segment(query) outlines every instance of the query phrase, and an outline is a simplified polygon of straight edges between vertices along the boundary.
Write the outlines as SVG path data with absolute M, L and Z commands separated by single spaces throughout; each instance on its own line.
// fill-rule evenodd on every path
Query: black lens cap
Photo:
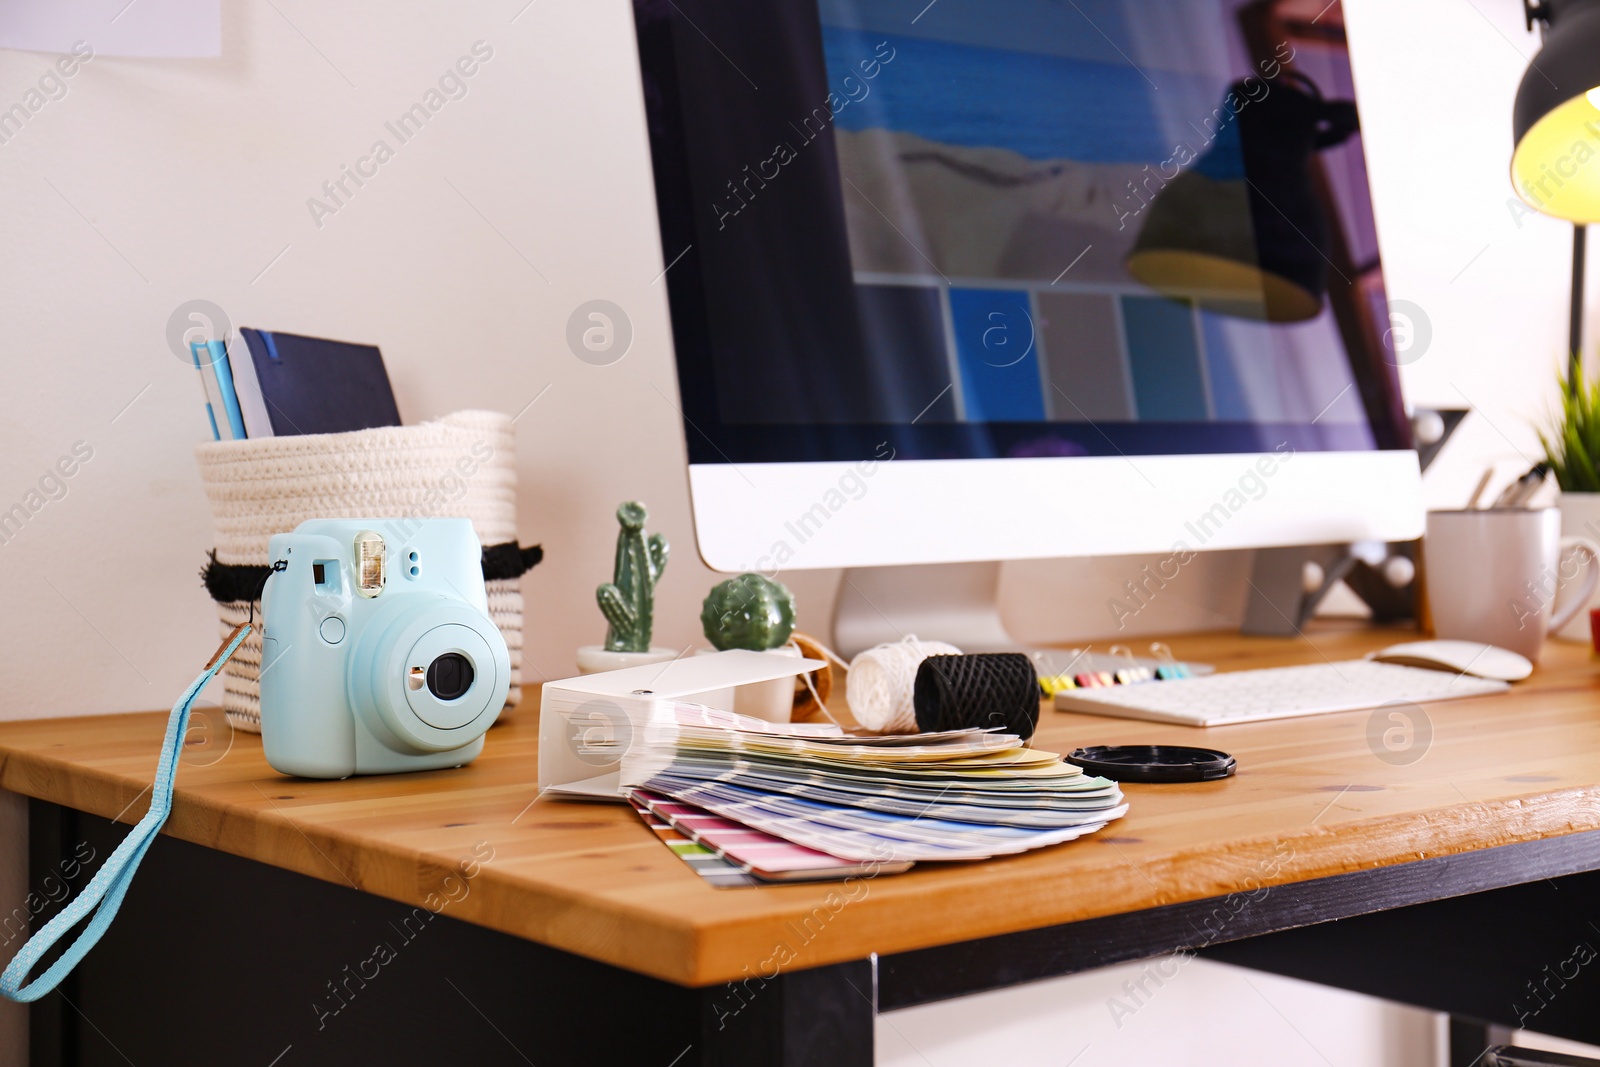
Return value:
M 1196 782 L 1225 778 L 1235 773 L 1236 761 L 1233 756 L 1220 750 L 1168 745 L 1126 745 L 1122 746 L 1097 746 L 1077 749 L 1066 756 L 1066 761 L 1098 776 L 1117 781 L 1159 783 Z
M 431 663 L 426 672 L 426 683 L 431 693 L 440 700 L 447 701 L 459 699 L 470 689 L 475 678 L 475 673 L 470 660 L 458 653 L 450 652 L 439 656 Z

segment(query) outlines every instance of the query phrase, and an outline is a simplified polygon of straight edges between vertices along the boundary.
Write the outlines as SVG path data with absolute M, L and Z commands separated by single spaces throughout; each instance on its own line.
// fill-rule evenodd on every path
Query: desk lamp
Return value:
M 1515 100 L 1513 116 L 1514 148 L 1511 164 L 1511 177 L 1519 195 L 1536 210 L 1574 223 L 1570 334 L 1570 382 L 1574 388 L 1581 378 L 1582 311 L 1586 223 L 1600 221 L 1600 87 L 1600 0 L 1524 0 L 1526 23 L 1531 32 L 1536 22 L 1542 27 L 1542 47 L 1523 76 Z

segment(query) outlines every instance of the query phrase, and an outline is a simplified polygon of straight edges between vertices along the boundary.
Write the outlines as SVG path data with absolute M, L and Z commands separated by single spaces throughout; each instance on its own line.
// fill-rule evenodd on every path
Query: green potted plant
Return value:
M 1600 539 L 1600 383 L 1579 382 L 1561 384 L 1559 410 L 1548 433 L 1541 431 L 1539 435 L 1545 454 L 1545 461 L 1559 486 L 1562 535 Z M 1582 609 L 1557 635 L 1564 639 L 1589 641 L 1589 613 Z
M 800 652 L 790 641 L 795 622 L 795 608 L 791 592 L 779 582 L 754 573 L 745 573 L 715 585 L 704 601 L 701 616 L 703 632 L 716 651 L 743 650 L 799 656 Z M 795 699 L 794 677 L 786 675 L 775 680 L 744 685 L 735 690 L 733 711 L 773 722 L 790 722 Z
M 795 613 L 792 595 L 782 584 L 758 574 L 746 573 L 718 584 L 704 600 L 701 616 L 702 626 L 706 637 L 718 651 L 736 648 L 765 651 L 784 647 L 794 630 Z
M 605 645 L 580 647 L 577 651 L 577 662 L 581 675 L 668 661 L 676 657 L 673 649 L 652 647 L 654 589 L 667 563 L 670 548 L 661 533 L 643 534 L 648 512 L 642 503 L 630 500 L 619 505 L 616 515 L 620 527 L 615 552 L 613 581 L 599 585 L 595 598 L 608 624 Z

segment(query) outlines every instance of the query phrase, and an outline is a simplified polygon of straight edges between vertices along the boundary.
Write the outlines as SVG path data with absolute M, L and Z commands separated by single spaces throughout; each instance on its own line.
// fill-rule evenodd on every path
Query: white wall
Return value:
M 77 439 L 91 443 L 95 457 L 0 555 L 7 659 L 59 667 L 30 673 L 6 697 L 4 715 L 47 715 L 166 706 L 216 642 L 215 625 L 195 576 L 212 532 L 190 449 L 204 432 L 194 373 L 169 352 L 163 335 L 169 312 L 192 297 L 216 301 L 236 322 L 377 342 L 383 347 L 403 415 L 413 422 L 472 405 L 515 411 L 550 387 L 518 423 L 523 538 L 545 543 L 550 560 L 528 580 L 530 676 L 571 674 L 571 648 L 603 632 L 592 589 L 609 574 L 615 503 L 640 496 L 678 547 L 660 608 L 662 638 L 686 643 L 694 604 L 712 582 L 693 555 L 673 394 L 655 226 L 627 4 L 540 0 L 511 23 L 520 5 L 489 3 L 373 8 L 299 4 L 227 3 L 223 61 L 93 60 L 0 154 L 0 183 L 11 214 L 0 317 L 7 325 L 8 396 L 0 496 L 9 506 Z M 562 340 L 569 311 L 599 295 L 623 305 L 636 321 L 634 349 L 619 365 L 599 369 L 576 360 Z M 479 39 L 495 51 L 456 99 L 404 146 L 384 129 Z M 314 223 L 306 201 L 382 136 L 398 151 L 337 214 Z M 17 99 L 50 60 L 30 53 L 5 53 L 0 100 Z M 54 680 L 80 655 L 97 665 L 66 687 Z
M 1532 427 L 1545 420 L 1555 399 L 1555 380 L 1565 360 L 1572 229 L 1570 225 L 1522 210 L 1509 181 L 1511 105 L 1523 71 L 1537 49 L 1535 36 L 1525 31 L 1521 5 L 1511 0 L 1345 0 L 1389 295 L 1419 305 L 1431 323 L 1432 345 L 1401 372 L 1408 399 L 1420 405 L 1476 408 L 1427 481 L 1432 506 L 1461 506 L 1487 461 L 1501 461 L 1506 478 L 1538 448 Z M 1589 350 L 1600 337 L 1600 316 L 1591 302 L 1585 325 Z
M 657 642 L 682 647 L 696 638 L 698 602 L 716 578 L 695 559 L 669 353 L 669 333 L 627 0 L 504 0 L 372 6 L 226 0 L 222 60 L 94 59 L 0 151 L 4 244 L 0 259 L 0 511 L 23 499 L 48 467 L 84 440 L 92 458 L 0 553 L 0 719 L 167 707 L 216 644 L 216 622 L 195 576 L 212 533 L 190 450 L 204 433 L 194 374 L 166 348 L 164 329 L 172 309 L 196 297 L 220 303 L 234 322 L 380 343 L 407 421 L 475 405 L 515 411 L 550 387 L 518 423 L 522 537 L 545 544 L 549 560 L 527 578 L 529 678 L 570 674 L 573 648 L 603 634 L 592 591 L 609 573 L 617 501 L 642 497 L 677 551 L 659 592 Z M 1510 99 L 1532 46 L 1515 0 L 1347 0 L 1390 291 L 1426 310 L 1433 346 L 1404 376 L 1416 402 L 1479 407 L 1427 482 L 1434 503 L 1459 503 L 1487 460 L 1503 459 L 1507 476 L 1534 443 L 1528 421 L 1543 411 L 1564 342 L 1567 228 L 1537 217 L 1517 225 L 1507 207 Z M 1104 637 L 1113 626 L 1105 604 L 1140 560 L 1008 566 L 1003 590 L 1012 627 L 1032 639 Z M 305 205 L 479 39 L 495 50 L 468 87 L 319 229 Z M 1127 632 L 1227 625 L 1238 617 L 1246 557 L 1234 554 L 1190 567 Z M 631 352 L 609 368 L 580 363 L 563 341 L 568 314 L 594 297 L 621 304 L 636 329 Z M 806 630 L 826 632 L 835 575 L 789 573 Z M 41 54 L 0 51 L 0 108 L 20 99 L 52 62 Z
M 880 1015 L 875 1029 L 879 1067 L 955 1067 L 972 1064 L 1007 1064 L 1013 1067 L 1112 1067 L 1153 1064 L 1169 1067 L 1232 1067 L 1239 1064 L 1301 1065 L 1334 1064 L 1367 1067 L 1426 1067 L 1438 1061 L 1440 1047 L 1435 1014 L 1309 983 L 1201 959 L 1167 956 Z

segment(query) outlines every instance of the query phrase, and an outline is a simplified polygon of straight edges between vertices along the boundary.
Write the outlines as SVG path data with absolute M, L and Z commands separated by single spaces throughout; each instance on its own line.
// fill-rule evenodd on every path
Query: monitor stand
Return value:
M 1008 634 L 999 611 L 1000 562 L 847 568 L 843 571 L 833 617 L 833 648 L 847 660 L 875 645 L 903 640 L 908 636 L 948 642 L 967 652 L 1028 650 L 1028 646 Z M 1240 632 L 1247 634 L 1286 636 L 1299 634 L 1331 588 L 1342 579 L 1371 607 L 1374 621 L 1387 622 L 1412 617 L 1415 592 L 1411 582 L 1393 588 L 1378 569 L 1351 556 L 1349 545 L 1315 545 L 1257 550 Z M 1304 564 L 1309 561 L 1318 564 L 1324 576 L 1319 589 L 1303 588 Z M 1417 546 L 1413 543 L 1387 545 L 1388 554 L 1415 560 Z
M 1415 618 L 1418 593 L 1415 576 L 1420 542 L 1354 546 L 1345 543 L 1256 549 L 1241 632 L 1246 635 L 1299 636 L 1325 598 L 1341 580 L 1369 608 L 1373 624 L 1393 623 Z M 1315 564 L 1318 583 L 1307 585 L 1306 564 Z M 1405 561 L 1398 572 L 1388 569 L 1399 561 Z
M 842 575 L 833 622 L 834 649 L 847 660 L 876 645 L 903 641 L 907 636 L 947 642 L 967 652 L 1028 652 L 1040 672 L 1118 671 L 1132 664 L 1153 669 L 1162 665 L 1162 660 L 1081 648 L 1034 648 L 1014 638 L 1006 630 L 999 612 L 1000 562 L 980 563 L 890 566 L 846 569 Z M 1194 673 L 1210 673 L 1211 666 L 1192 662 L 1187 665 Z
M 873 646 L 914 636 L 924 640 L 946 641 L 967 652 L 1017 650 L 1024 646 L 1009 635 L 1001 621 L 998 600 L 1001 566 L 999 562 L 849 568 L 843 572 L 833 615 L 834 648 L 847 659 Z

